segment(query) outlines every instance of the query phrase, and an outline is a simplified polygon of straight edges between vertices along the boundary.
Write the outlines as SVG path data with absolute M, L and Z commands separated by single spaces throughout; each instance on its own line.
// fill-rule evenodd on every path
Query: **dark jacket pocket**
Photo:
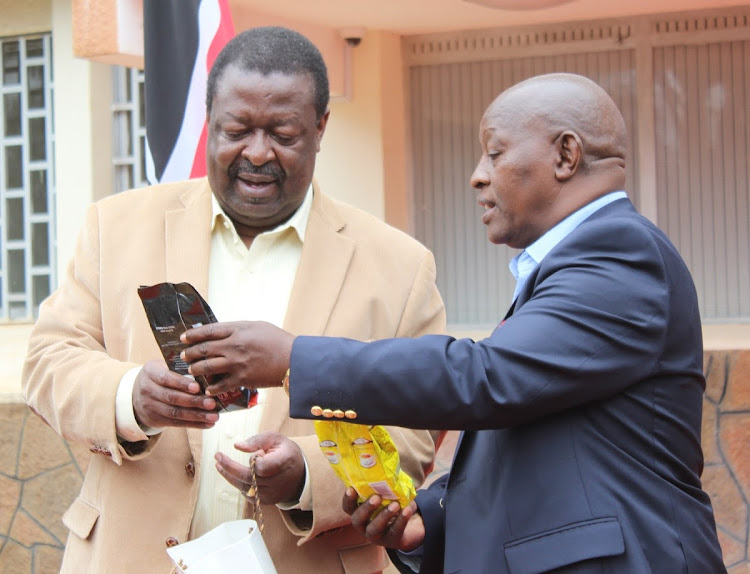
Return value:
M 505 543 L 504 549 L 510 572 L 514 574 L 537 574 L 586 560 L 619 555 L 624 552 L 624 541 L 620 525 L 616 517 L 605 517 L 579 522 Z
M 63 515 L 62 520 L 63 524 L 75 535 L 84 540 L 88 538 L 91 533 L 100 513 L 98 509 L 87 502 L 80 497 L 78 497 Z

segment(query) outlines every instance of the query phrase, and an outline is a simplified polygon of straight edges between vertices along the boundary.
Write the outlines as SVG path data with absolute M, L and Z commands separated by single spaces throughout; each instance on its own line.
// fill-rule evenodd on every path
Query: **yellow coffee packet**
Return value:
M 315 421 L 315 428 L 321 450 L 341 480 L 348 486 L 352 486 L 358 492 L 360 504 L 374 494 L 381 495 L 383 508 L 395 499 L 403 509 L 417 495 L 411 477 L 401 470 L 399 454 L 394 443 L 387 430 L 381 425 L 368 425 L 356 424 L 339 421 Z

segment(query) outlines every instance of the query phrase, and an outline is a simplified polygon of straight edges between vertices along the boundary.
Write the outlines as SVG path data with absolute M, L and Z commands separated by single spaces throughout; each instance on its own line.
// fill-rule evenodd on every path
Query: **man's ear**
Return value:
M 579 135 L 572 131 L 565 131 L 560 135 L 556 141 L 558 155 L 555 172 L 556 179 L 559 181 L 567 181 L 575 175 L 581 163 L 583 152 L 583 146 L 582 141 Z
M 327 124 L 328 119 L 330 114 L 330 109 L 326 109 L 326 110 L 322 117 L 318 121 L 316 128 L 317 134 L 317 147 L 316 151 L 319 152 L 320 150 L 320 146 Z

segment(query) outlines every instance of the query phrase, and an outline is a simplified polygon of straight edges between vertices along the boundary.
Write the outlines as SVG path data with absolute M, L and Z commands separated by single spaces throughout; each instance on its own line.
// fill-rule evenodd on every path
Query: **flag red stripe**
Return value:
M 234 35 L 234 28 L 229 9 L 227 0 L 217 0 L 221 15 L 219 24 L 213 39 L 208 50 L 206 60 L 206 70 L 207 76 L 217 56 L 221 50 Z M 190 175 L 190 178 L 202 177 L 206 175 L 206 155 L 207 127 L 204 123 L 197 145 Z
M 207 131 L 207 127 L 204 122 L 203 128 L 198 143 L 190 175 L 190 178 L 202 177 L 206 175 L 206 153 Z
M 234 36 L 235 32 L 228 5 L 228 0 L 218 0 L 219 7 L 221 15 L 218 29 L 211 44 L 207 54 L 207 70 L 209 72 L 218 54 L 227 42 Z

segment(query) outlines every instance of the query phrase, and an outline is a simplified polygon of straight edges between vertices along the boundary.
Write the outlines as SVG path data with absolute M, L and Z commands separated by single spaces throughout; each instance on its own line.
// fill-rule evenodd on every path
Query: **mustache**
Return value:
M 258 166 L 247 160 L 239 160 L 231 165 L 228 171 L 231 178 L 236 178 L 240 175 L 251 175 L 271 177 L 278 180 L 283 180 L 286 175 L 285 171 L 279 166 L 270 162 L 262 165 Z

